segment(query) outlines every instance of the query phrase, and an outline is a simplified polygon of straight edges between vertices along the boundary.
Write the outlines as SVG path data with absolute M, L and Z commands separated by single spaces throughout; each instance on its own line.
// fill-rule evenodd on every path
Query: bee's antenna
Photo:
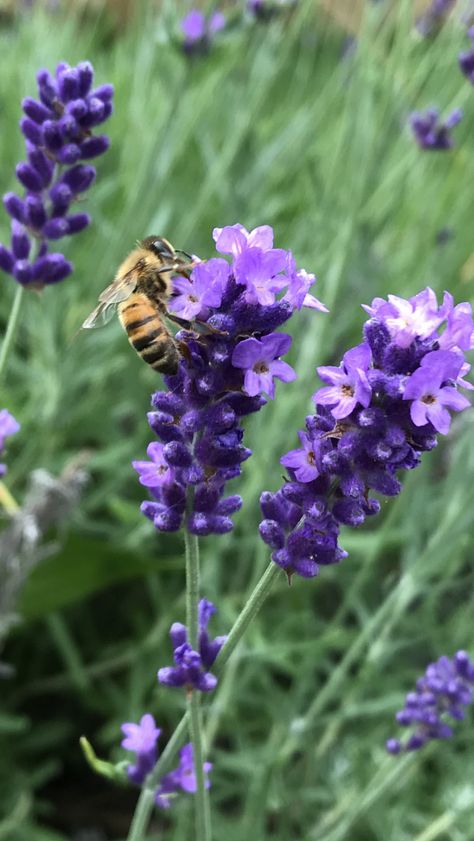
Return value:
M 180 249 L 175 249 L 176 253 L 181 254 L 182 254 L 190 261 L 192 261 L 192 255 L 191 255 L 185 251 Z

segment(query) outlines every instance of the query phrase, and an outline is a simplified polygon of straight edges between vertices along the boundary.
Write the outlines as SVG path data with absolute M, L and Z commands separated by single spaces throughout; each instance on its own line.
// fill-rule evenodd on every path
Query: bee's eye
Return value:
M 172 254 L 168 246 L 161 240 L 156 240 L 152 245 L 154 251 L 161 256 L 167 257 L 168 258 L 172 258 Z

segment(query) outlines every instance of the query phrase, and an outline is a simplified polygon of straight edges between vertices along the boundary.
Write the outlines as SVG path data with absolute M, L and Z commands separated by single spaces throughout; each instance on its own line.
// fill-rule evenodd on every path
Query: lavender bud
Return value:
M 81 156 L 82 159 L 90 159 L 103 154 L 107 151 L 110 145 L 110 139 L 105 135 L 94 136 L 81 142 L 80 146 Z
M 78 233 L 90 224 L 91 218 L 88 214 L 84 213 L 80 213 L 67 217 L 66 219 L 68 226 L 68 232 L 70 235 Z
M 17 280 L 21 283 L 28 283 L 32 278 L 32 268 L 28 260 L 17 260 L 13 267 L 13 274 L 16 280 Z
M 52 117 L 52 113 L 50 109 L 30 97 L 27 97 L 22 100 L 22 108 L 26 116 L 40 125 Z
M 13 270 L 14 260 L 13 256 L 10 251 L 0 244 L 0 268 L 4 271 L 11 274 Z
M 12 236 L 11 241 L 13 254 L 16 260 L 22 261 L 27 259 L 30 253 L 31 243 L 29 238 L 23 226 L 14 219 L 12 222 Z
M 90 91 L 93 81 L 94 73 L 92 64 L 88 61 L 83 61 L 78 64 L 76 69 L 78 77 L 78 92 L 80 97 L 85 97 Z
M 70 165 L 77 163 L 81 157 L 81 149 L 76 143 L 70 143 L 63 146 L 57 152 L 57 159 L 61 164 Z
M 35 169 L 25 162 L 21 162 L 16 167 L 16 174 L 18 179 L 27 190 L 36 193 L 41 192 L 43 186 L 43 182 Z
M 25 138 L 35 145 L 40 147 L 43 143 L 43 133 L 41 127 L 34 121 L 26 117 L 25 117 L 20 120 L 20 127 Z
M 11 192 L 4 195 L 3 200 L 4 206 L 11 217 L 21 223 L 25 223 L 25 205 L 22 199 L 21 199 L 15 194 Z

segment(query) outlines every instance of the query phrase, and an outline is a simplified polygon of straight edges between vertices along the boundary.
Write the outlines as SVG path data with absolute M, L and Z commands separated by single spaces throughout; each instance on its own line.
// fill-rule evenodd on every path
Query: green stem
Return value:
M 203 766 L 205 758 L 203 742 L 203 732 L 202 713 L 200 703 L 200 692 L 195 690 L 189 693 L 188 701 L 189 721 L 190 734 L 193 747 L 193 757 L 196 779 L 196 797 L 195 801 L 196 817 L 196 841 L 211 841 L 212 834 L 211 829 L 211 817 L 208 791 L 205 786 L 205 776 Z
M 198 538 L 194 535 L 189 534 L 185 529 L 186 571 L 186 622 L 188 630 L 188 637 L 189 643 L 194 650 L 197 650 L 198 640 L 198 610 L 200 578 L 199 551 Z
M 189 730 L 193 751 L 193 760 L 196 779 L 195 810 L 196 841 L 211 841 L 211 826 L 209 796 L 206 788 L 203 767 L 204 758 L 202 724 L 199 692 L 195 690 L 188 693 Z M 199 545 L 197 536 L 191 534 L 185 528 L 186 580 L 186 613 L 189 643 L 193 649 L 197 651 L 199 634 L 198 621 L 198 612 L 200 581 L 200 570 Z M 188 515 L 192 509 L 194 493 L 192 488 L 188 491 L 187 508 Z
M 156 765 L 152 773 L 148 776 L 138 800 L 127 841 L 144 841 L 144 832 L 147 826 L 154 808 L 154 790 L 163 776 L 170 771 L 176 754 L 185 742 L 190 724 L 190 708 L 181 719 Z M 216 661 L 217 672 L 219 675 L 251 622 L 256 616 L 270 591 L 272 586 L 280 571 L 279 567 L 275 563 L 270 562 L 248 599 L 245 606 L 232 627 L 225 644 L 221 650 Z
M 18 285 L 13 302 L 12 308 L 10 314 L 5 335 L 1 348 L 0 355 L 0 380 L 2 378 L 10 349 L 13 341 L 14 335 L 18 322 L 22 299 L 24 291 L 23 286 Z
M 281 572 L 280 568 L 271 560 L 234 624 L 223 647 L 220 652 L 216 661 L 217 669 L 217 674 L 221 673 L 223 667 L 230 657 L 250 624 L 258 613 L 268 595 L 275 580 Z

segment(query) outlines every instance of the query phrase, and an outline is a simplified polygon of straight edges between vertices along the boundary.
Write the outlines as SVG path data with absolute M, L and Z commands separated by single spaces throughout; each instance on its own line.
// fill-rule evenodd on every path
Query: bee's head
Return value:
M 141 247 L 151 252 L 158 257 L 167 259 L 172 261 L 175 257 L 175 250 L 169 241 L 162 237 L 156 236 L 149 236 L 140 242 Z

